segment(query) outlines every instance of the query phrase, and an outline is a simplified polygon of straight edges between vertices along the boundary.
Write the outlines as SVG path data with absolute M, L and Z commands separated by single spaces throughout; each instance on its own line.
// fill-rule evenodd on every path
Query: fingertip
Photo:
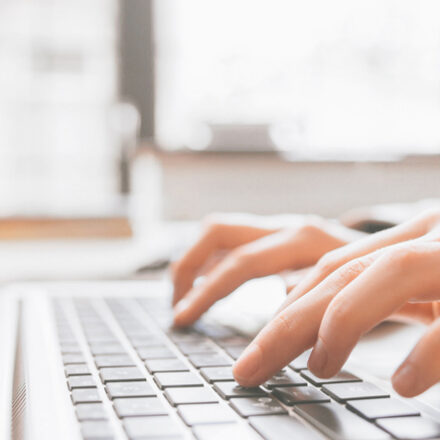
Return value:
M 236 381 L 242 386 L 249 387 L 258 385 L 258 374 L 263 362 L 263 357 L 261 349 L 258 344 L 251 343 L 236 362 L 233 368 L 233 374 Z
M 177 287 L 174 287 L 172 298 L 172 305 L 173 309 L 178 303 L 180 298 L 179 289 L 178 291 Z
M 180 327 L 185 326 L 192 324 L 193 320 L 191 320 L 191 303 L 186 297 L 178 301 L 174 308 L 173 324 Z
M 414 397 L 422 391 L 418 389 L 418 385 L 417 372 L 414 366 L 410 364 L 403 364 L 394 374 L 392 378 L 392 383 L 393 387 L 397 393 L 404 397 Z
M 324 377 L 327 369 L 328 363 L 328 356 L 326 348 L 320 337 L 318 338 L 308 360 L 308 367 L 310 371 L 314 374 L 319 377 Z

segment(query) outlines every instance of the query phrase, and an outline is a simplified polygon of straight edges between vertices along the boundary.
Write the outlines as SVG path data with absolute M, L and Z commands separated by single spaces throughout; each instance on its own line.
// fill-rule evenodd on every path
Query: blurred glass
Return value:
M 234 149 L 234 129 L 238 139 L 244 138 L 253 124 L 259 130 L 266 125 L 271 139 L 277 149 L 290 152 L 300 157 L 321 158 L 349 158 L 392 157 L 415 153 L 438 153 L 440 149 L 440 2 L 436 0 L 306 0 L 156 0 L 157 75 L 156 114 L 158 140 L 163 147 L 171 149 L 186 147 L 197 149 L 209 147 L 210 140 L 216 139 L 215 127 L 228 126 L 230 131 L 223 139 L 232 139 L 232 145 L 223 144 L 223 149 Z
M 85 211 L 96 204 L 115 195 L 119 189 L 117 161 L 119 157 L 118 147 L 111 138 L 109 111 L 117 99 L 117 0 L 0 0 L 0 214 L 15 210 L 21 213 Z

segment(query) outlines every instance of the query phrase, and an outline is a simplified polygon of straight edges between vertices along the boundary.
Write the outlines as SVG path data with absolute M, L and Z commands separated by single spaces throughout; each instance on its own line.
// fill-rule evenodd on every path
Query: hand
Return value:
M 298 269 L 313 265 L 327 252 L 359 238 L 362 234 L 342 226 L 336 222 L 315 217 L 295 215 L 268 217 L 237 214 L 211 217 L 205 221 L 201 236 L 195 244 L 173 267 L 175 317 L 174 321 L 177 326 L 190 325 L 202 315 L 216 301 L 226 296 L 242 284 L 250 279 L 278 273 L 286 269 Z M 202 273 L 207 273 L 203 283 L 193 288 L 194 280 Z
M 422 309 L 426 319 L 426 304 L 413 304 L 440 300 L 440 210 L 427 212 L 405 223 L 364 238 L 325 255 L 298 286 L 294 289 L 272 321 L 259 333 L 234 366 L 234 375 L 238 382 L 245 386 L 254 386 L 262 383 L 307 349 L 313 347 L 308 366 L 313 373 L 320 377 L 331 377 L 339 371 L 361 336 L 383 320 L 398 311 L 405 313 L 409 310 Z M 440 380 L 440 322 L 430 305 L 429 319 L 432 323 L 424 335 L 393 376 L 393 386 L 401 395 L 410 397 L 421 393 Z

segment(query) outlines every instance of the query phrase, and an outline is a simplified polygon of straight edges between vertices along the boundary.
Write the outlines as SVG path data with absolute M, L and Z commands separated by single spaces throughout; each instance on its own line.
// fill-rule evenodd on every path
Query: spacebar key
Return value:
M 260 416 L 251 417 L 248 419 L 252 427 L 266 440 L 320 440 L 322 437 L 312 428 L 306 425 L 301 421 L 289 415 L 266 415 Z
M 374 425 L 368 422 L 341 406 L 335 403 L 328 403 L 324 404 L 307 404 L 295 406 L 295 411 L 302 417 L 308 421 L 332 440 L 386 440 L 391 438 L 389 435 Z

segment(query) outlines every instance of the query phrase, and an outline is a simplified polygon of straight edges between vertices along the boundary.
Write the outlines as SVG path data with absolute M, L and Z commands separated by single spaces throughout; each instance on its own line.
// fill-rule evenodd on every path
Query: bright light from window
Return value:
M 339 156 L 364 157 L 418 153 L 436 153 L 440 151 L 440 2 L 436 0 L 336 0 L 158 0 L 156 6 L 157 56 L 157 139 L 165 148 L 201 148 L 209 143 L 218 144 L 216 137 L 220 129 L 225 149 L 250 148 L 259 142 L 245 142 L 252 127 L 268 134 L 259 149 L 273 142 L 276 148 L 289 151 L 298 156 L 320 157 Z

